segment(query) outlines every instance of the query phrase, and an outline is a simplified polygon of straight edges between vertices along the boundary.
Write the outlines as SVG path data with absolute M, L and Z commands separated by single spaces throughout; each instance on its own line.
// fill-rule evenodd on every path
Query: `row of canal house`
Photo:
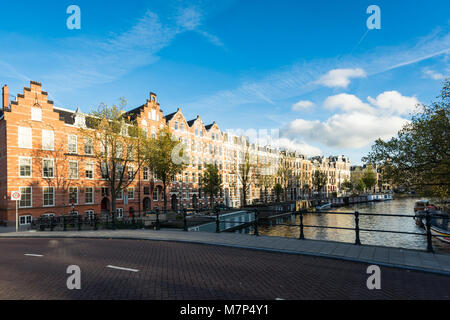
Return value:
M 81 136 L 79 129 L 86 126 L 86 115 L 80 109 L 71 110 L 55 106 L 39 82 L 31 81 L 29 86 L 11 100 L 7 85 L 3 86 L 0 114 L 0 224 L 14 224 L 16 203 L 10 200 L 11 191 L 21 190 L 22 198 L 19 204 L 19 221 L 21 225 L 29 224 L 32 219 L 44 215 L 58 215 L 72 213 L 84 215 L 109 211 L 111 206 L 108 186 L 102 176 L 99 164 L 93 155 L 92 145 Z M 180 110 L 164 115 L 155 93 L 150 93 L 149 99 L 142 105 L 126 113 L 129 119 L 133 120 L 151 137 L 155 137 L 160 129 L 166 127 L 184 144 L 189 157 L 189 164 L 184 172 L 175 178 L 168 191 L 168 209 L 176 210 L 181 207 L 198 208 L 208 206 L 208 198 L 199 188 L 199 180 L 207 162 L 216 165 L 222 177 L 223 185 L 216 201 L 235 208 L 243 205 L 242 187 L 238 169 L 248 151 L 259 166 L 264 166 L 265 175 L 273 178 L 268 187 L 263 185 L 255 174 L 247 194 L 247 205 L 256 201 L 274 201 L 275 197 L 272 185 L 280 181 L 277 175 L 280 158 L 288 161 L 295 174 L 288 186 L 287 200 L 299 199 L 304 192 L 304 185 L 312 186 L 311 178 L 314 166 L 311 161 L 301 154 L 280 150 L 274 147 L 250 143 L 248 138 L 222 131 L 216 122 L 205 124 L 200 116 L 188 121 Z M 135 172 L 135 180 L 117 201 L 117 216 L 134 215 L 138 216 L 155 209 L 163 208 L 162 183 L 154 177 L 147 167 Z

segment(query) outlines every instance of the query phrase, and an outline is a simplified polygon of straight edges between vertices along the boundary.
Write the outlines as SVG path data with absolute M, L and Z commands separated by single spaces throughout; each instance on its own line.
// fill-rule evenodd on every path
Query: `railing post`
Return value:
M 98 219 L 96 214 L 94 214 L 94 229 L 95 231 L 98 230 L 97 223 L 97 219 Z
M 361 245 L 360 238 L 359 221 L 359 212 L 357 211 L 355 211 L 355 245 Z
M 50 217 L 50 231 L 54 231 L 54 218 L 52 217 Z
M 254 234 L 255 236 L 259 236 L 258 226 L 259 214 L 258 210 L 255 210 L 255 214 L 254 227 Z
M 159 215 L 159 211 L 157 207 L 156 212 L 156 230 L 160 230 L 160 226 Z
M 78 229 L 78 231 L 81 231 L 82 223 L 82 218 L 79 214 L 77 217 Z
M 183 211 L 183 215 L 184 231 L 186 232 L 188 231 L 187 222 L 187 211 L 184 207 Z
M 63 231 L 67 231 L 66 221 L 66 217 L 64 215 L 63 217 Z
M 304 231 L 303 216 L 303 212 L 304 211 L 300 210 L 300 234 L 299 238 L 300 240 L 304 240 L 305 239 L 304 235 Z
M 429 211 L 427 211 L 426 214 L 426 222 L 427 240 L 427 252 L 435 253 L 434 252 L 432 244 L 432 240 L 431 225 L 431 216 Z
M 219 211 L 217 211 L 216 214 L 216 233 L 220 233 L 220 226 L 219 215 Z

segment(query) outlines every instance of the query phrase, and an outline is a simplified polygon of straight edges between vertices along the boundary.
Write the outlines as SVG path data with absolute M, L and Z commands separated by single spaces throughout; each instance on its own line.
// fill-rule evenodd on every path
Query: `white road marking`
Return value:
M 109 265 L 105 267 L 119 270 L 134 272 L 139 272 L 139 270 L 127 268 L 120 267 Z
M 43 255 L 35 254 L 24 254 L 25 256 L 36 257 L 43 257 Z

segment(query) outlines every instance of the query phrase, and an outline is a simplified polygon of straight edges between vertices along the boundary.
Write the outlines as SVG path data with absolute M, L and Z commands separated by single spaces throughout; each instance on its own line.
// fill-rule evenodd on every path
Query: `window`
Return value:
M 19 148 L 31 149 L 32 147 L 32 129 L 27 127 L 19 127 L 18 130 L 18 142 Z
M 43 206 L 47 206 L 46 207 L 55 205 L 55 192 L 54 187 L 44 187 L 43 190 Z
M 43 109 L 39 108 L 32 107 L 31 110 L 31 120 L 36 121 L 42 121 L 42 110 Z
M 30 225 L 32 221 L 32 217 L 31 215 L 27 215 L 25 216 L 20 216 L 19 219 L 19 224 L 22 225 Z
M 76 161 L 69 161 L 69 178 L 72 179 L 78 179 L 78 162 Z
M 32 176 L 32 161 L 31 157 L 19 157 L 19 176 L 22 178 L 28 178 Z
M 69 187 L 69 203 L 74 205 L 78 204 L 78 187 Z
M 54 150 L 54 132 L 49 130 L 42 130 L 42 149 L 45 150 Z
M 92 220 L 94 219 L 95 215 L 95 214 L 94 210 L 87 210 L 86 212 L 85 210 L 85 215 L 87 219 Z
M 53 213 L 45 213 L 47 214 L 42 214 L 42 216 L 40 217 L 49 218 L 55 217 L 55 214 Z
M 158 188 L 155 188 L 153 192 L 153 201 L 158 201 Z
M 127 159 L 129 160 L 133 160 L 134 158 L 134 151 L 133 146 L 128 146 L 127 149 Z
M 149 179 L 149 169 L 148 167 L 144 167 L 143 170 L 143 179 L 146 181 L 150 180 Z
M 184 123 L 181 123 L 180 125 L 180 129 L 183 133 L 184 129 Z
M 176 130 L 178 130 L 179 126 L 178 128 L 178 121 L 175 121 L 174 128 Z
M 84 153 L 87 155 L 93 155 L 93 142 L 91 138 L 86 138 L 84 141 Z
M 144 187 L 144 195 L 149 195 L 150 193 L 150 187 Z
M 151 118 L 152 120 L 156 120 L 156 111 L 155 110 L 151 110 Z
M 102 193 L 102 197 L 110 196 L 109 195 L 109 188 L 105 187 L 102 187 L 101 192 Z
M 31 208 L 32 206 L 32 187 L 20 187 L 21 197 L 21 199 L 19 205 L 20 208 Z
M 75 154 L 77 154 L 77 136 L 75 135 L 69 135 L 68 138 L 68 153 Z
M 119 142 L 116 146 L 116 151 L 115 155 L 116 155 L 115 157 L 120 159 L 121 158 L 123 157 L 123 145 L 120 143 Z
M 123 190 L 124 189 L 120 190 L 117 196 L 117 200 L 123 200 Z
M 85 168 L 85 175 L 86 179 L 93 179 L 94 177 L 94 164 L 92 163 L 86 163 Z
M 198 136 L 198 129 L 196 127 L 195 132 L 195 136 Z
M 44 178 L 54 178 L 54 160 L 52 159 L 43 159 L 43 173 L 42 173 Z
M 118 219 L 122 219 L 123 217 L 123 208 L 116 208 L 116 216 Z
M 85 192 L 85 202 L 86 204 L 90 204 L 94 203 L 94 188 L 92 187 L 86 187 Z
M 108 177 L 108 171 L 107 164 L 105 163 L 101 163 L 101 169 L 102 179 L 107 179 Z
M 135 175 L 134 168 L 135 167 L 129 166 L 128 167 L 128 173 L 127 171 L 128 176 L 128 180 L 134 180 Z
M 133 200 L 134 200 L 134 196 L 135 192 L 134 191 L 134 187 L 130 187 L 132 188 L 128 188 L 128 199 Z

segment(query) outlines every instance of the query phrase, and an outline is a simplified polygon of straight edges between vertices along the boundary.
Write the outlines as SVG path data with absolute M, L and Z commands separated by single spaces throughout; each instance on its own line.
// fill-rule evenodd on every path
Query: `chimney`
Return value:
M 4 85 L 2 89 L 2 108 L 3 110 L 8 108 L 9 106 L 9 89 L 7 85 Z

